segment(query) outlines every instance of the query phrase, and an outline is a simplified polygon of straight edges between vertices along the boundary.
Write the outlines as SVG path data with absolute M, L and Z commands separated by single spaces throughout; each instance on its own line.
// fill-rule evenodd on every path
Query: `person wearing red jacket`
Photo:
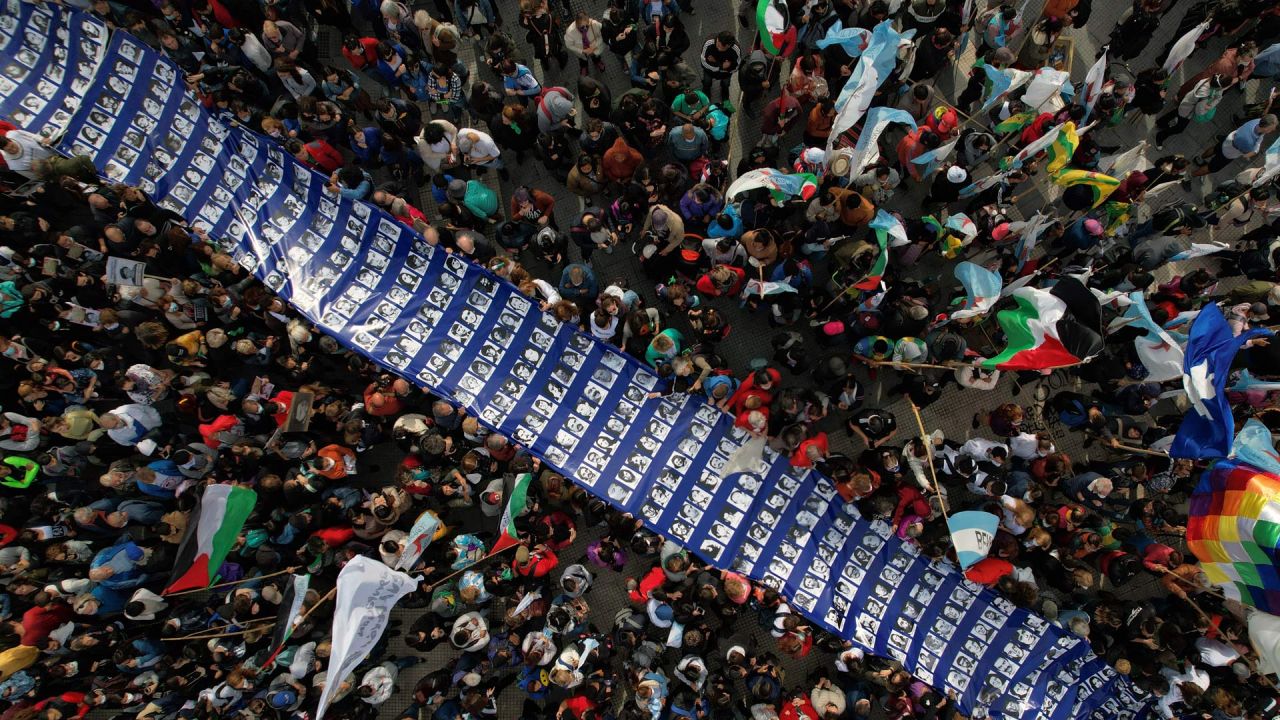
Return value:
M 521 547 L 516 550 L 516 557 L 512 564 L 513 570 L 519 575 L 525 577 L 539 578 L 547 576 L 558 564 L 558 558 L 552 550 L 544 545 L 536 545 L 531 552 Z
M 709 297 L 732 296 L 737 295 L 745 284 L 746 274 L 742 268 L 728 265 L 717 265 L 697 280 L 696 289 Z
M 332 174 L 342 168 L 344 164 L 342 153 L 322 138 L 316 138 L 306 143 L 296 139 L 290 140 L 286 147 L 297 160 L 328 175 Z
M 73 615 L 72 609 L 65 602 L 51 602 L 46 605 L 33 607 L 23 614 L 21 622 L 23 632 L 20 640 L 20 644 L 38 647 L 42 647 L 53 630 L 70 620 Z
M 783 702 L 778 716 L 780 720 L 819 720 L 820 716 L 812 704 L 807 694 L 798 690 L 792 698 Z
M 293 391 L 280 391 L 268 401 L 269 404 L 267 409 L 271 414 L 277 425 L 282 427 L 287 421 L 293 403 L 294 395 Z
M 760 397 L 762 406 L 769 406 L 772 402 L 774 390 L 781 384 L 781 374 L 774 368 L 764 368 L 755 372 L 744 381 L 727 403 L 735 416 L 741 413 L 745 406 L 746 399 L 750 396 L 755 395 Z
M 348 34 L 343 38 L 342 54 L 355 70 L 363 70 L 367 68 L 376 68 L 378 61 L 377 49 L 379 41 L 377 37 L 359 37 L 353 34 Z
M 50 718 L 58 720 L 77 720 L 87 715 L 92 708 L 86 701 L 86 693 L 74 691 L 68 691 L 40 701 L 33 706 L 40 718 Z M 56 715 L 48 711 L 56 711 Z
M 994 587 L 1000 579 L 1011 574 L 1013 570 L 1013 565 L 1007 561 L 999 558 L 987 557 L 977 562 L 965 571 L 965 576 L 973 582 L 988 587 Z
M 822 460 L 826 458 L 829 452 L 827 435 L 823 432 L 819 432 L 814 436 L 801 442 L 789 459 L 793 467 L 802 468 L 812 467 Z
M 646 603 L 654 590 L 660 588 L 667 579 L 661 566 L 654 566 L 638 582 L 628 577 L 626 582 L 628 589 L 628 598 L 635 603 Z
M 941 138 L 926 126 L 910 132 L 898 143 L 897 150 L 899 164 L 917 182 L 923 179 L 922 172 L 926 167 L 913 163 L 912 160 L 941 145 Z
M 350 526 L 336 526 L 317 530 L 312 533 L 311 537 L 319 538 L 327 548 L 338 548 L 355 539 L 354 529 Z
M 891 524 L 895 526 L 905 517 L 909 515 L 914 515 L 924 518 L 930 518 L 932 510 L 926 498 L 917 488 L 909 486 L 902 486 L 897 489 L 898 501 Z

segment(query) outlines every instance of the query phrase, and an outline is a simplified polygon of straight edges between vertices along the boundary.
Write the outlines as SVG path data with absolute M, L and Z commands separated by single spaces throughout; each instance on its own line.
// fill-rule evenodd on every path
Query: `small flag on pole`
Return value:
M 500 529 L 500 535 L 490 554 L 496 553 L 519 543 L 518 534 L 515 524 L 515 518 L 524 512 L 527 506 L 527 492 L 533 476 L 528 473 L 522 473 L 515 478 L 514 484 L 507 498 L 507 502 L 502 515 Z
M 958 561 L 962 570 L 967 568 L 987 557 L 993 542 L 999 523 L 999 518 L 991 513 L 979 511 L 965 511 L 950 515 L 947 520 Z

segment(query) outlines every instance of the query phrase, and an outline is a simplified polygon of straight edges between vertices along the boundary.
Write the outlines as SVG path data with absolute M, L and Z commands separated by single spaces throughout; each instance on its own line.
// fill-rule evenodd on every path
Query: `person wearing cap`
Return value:
M 1084 217 L 1071 224 L 1060 240 L 1060 244 L 1069 252 L 1084 252 L 1094 247 L 1101 242 L 1104 232 L 1101 222 L 1091 217 Z
M 658 203 L 650 207 L 641 230 L 642 237 L 652 233 L 656 244 L 660 246 L 659 254 L 667 255 L 679 248 L 685 237 L 684 222 L 680 215 L 665 205 Z
M 963 167 L 953 164 L 943 172 L 939 172 L 935 176 L 926 202 L 946 206 L 958 200 L 964 187 L 970 184 L 968 173 Z

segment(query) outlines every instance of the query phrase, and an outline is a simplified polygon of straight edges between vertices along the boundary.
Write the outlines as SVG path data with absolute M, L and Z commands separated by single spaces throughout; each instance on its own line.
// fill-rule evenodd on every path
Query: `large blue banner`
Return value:
M 993 718 L 1120 720 L 1146 717 L 1151 703 L 1091 651 L 1087 642 L 968 581 L 954 567 L 930 562 L 881 522 L 868 522 L 839 498 L 831 481 L 769 452 L 747 473 L 722 472 L 750 437 L 702 396 L 656 395 L 663 383 L 649 368 L 553 318 L 504 280 L 454 254 L 442 252 L 374 206 L 344 199 L 326 188 L 327 179 L 297 162 L 274 141 L 215 121 L 181 89 L 177 67 L 125 34 L 117 32 L 94 87 L 71 119 L 61 149 L 90 154 L 111 177 L 140 184 L 168 207 L 208 230 L 239 262 L 328 333 L 392 371 L 464 407 L 489 427 L 514 439 L 575 482 L 717 566 L 736 570 L 783 593 L 810 620 L 870 653 L 896 659 L 918 678 L 955 695 L 966 714 L 985 707 Z M 100 111 L 117 103 L 111 123 Z
M 105 23 L 87 14 L 71 11 L 54 4 L 35 4 L 13 0 L 6 0 L 0 10 L 0 103 L 0 114 L 23 129 L 49 137 L 56 137 L 66 129 L 74 113 L 83 103 L 82 97 L 91 90 L 107 51 L 108 29 Z

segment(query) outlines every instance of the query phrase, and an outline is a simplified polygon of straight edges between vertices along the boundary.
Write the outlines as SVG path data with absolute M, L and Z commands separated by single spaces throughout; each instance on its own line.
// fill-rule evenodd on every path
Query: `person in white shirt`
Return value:
M 31 179 L 38 179 L 33 167 L 38 161 L 49 159 L 55 155 L 49 147 L 52 140 L 23 130 L 9 130 L 0 141 L 0 152 L 10 170 Z
M 425 124 L 422 131 L 416 140 L 415 148 L 418 154 L 433 172 L 438 172 L 446 162 L 451 165 L 455 162 L 457 150 L 454 143 L 458 133 L 457 127 L 443 119 L 435 119 Z
M 271 54 L 255 35 L 236 29 L 229 31 L 228 36 L 231 42 L 237 45 L 258 71 L 264 74 L 271 70 L 273 63 L 273 58 Z
M 135 403 L 119 406 L 108 413 L 99 416 L 99 422 L 107 431 L 108 436 L 119 444 L 127 446 L 139 445 L 141 450 L 147 434 L 160 426 L 162 420 L 158 411 L 151 406 Z
M 501 151 L 489 134 L 470 128 L 463 128 L 458 131 L 456 139 L 456 146 L 464 164 L 468 165 L 503 170 L 504 164 L 500 157 Z
M 394 692 L 396 679 L 402 670 L 417 664 L 422 659 L 418 657 L 406 657 L 404 658 L 393 658 L 371 669 L 365 673 L 356 692 L 362 701 L 375 706 L 379 705 L 387 701 Z
M 1008 447 L 1001 443 L 980 438 L 974 438 L 965 442 L 960 449 L 960 453 L 971 457 L 979 464 L 985 463 L 999 467 L 1003 467 L 1008 459 L 1009 453 Z
M 1042 436 L 1034 433 L 1023 432 L 1009 439 L 1009 448 L 1014 457 L 1029 461 L 1052 454 L 1057 450 L 1051 438 L 1046 435 Z

